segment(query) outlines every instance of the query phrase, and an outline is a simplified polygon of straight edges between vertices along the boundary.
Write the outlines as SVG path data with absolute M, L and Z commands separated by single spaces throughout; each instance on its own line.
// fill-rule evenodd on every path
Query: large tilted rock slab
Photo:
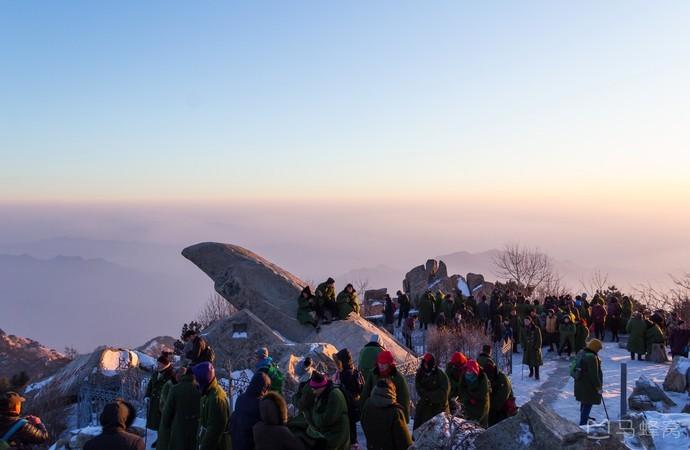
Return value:
M 477 449 L 528 450 L 552 450 L 556 449 L 581 450 L 593 449 L 610 450 L 622 450 L 626 448 L 620 441 L 608 433 L 599 433 L 595 436 L 591 436 L 578 426 L 559 415 L 550 408 L 533 400 L 521 406 L 517 414 L 491 427 L 477 437 L 474 443 Z
M 393 353 L 395 358 L 401 363 L 413 357 L 411 353 L 397 342 L 392 336 L 361 317 L 351 315 L 348 320 L 338 321 L 323 326 L 319 334 L 310 326 L 301 325 L 297 320 L 297 302 L 299 294 L 306 283 L 285 270 L 248 250 L 235 245 L 209 242 L 194 245 L 184 249 L 181 254 L 196 265 L 214 281 L 215 290 L 237 308 L 249 310 L 267 325 L 291 341 L 302 343 L 327 342 L 339 348 L 348 348 L 355 358 L 363 346 L 369 342 L 372 334 L 378 334 L 384 346 Z

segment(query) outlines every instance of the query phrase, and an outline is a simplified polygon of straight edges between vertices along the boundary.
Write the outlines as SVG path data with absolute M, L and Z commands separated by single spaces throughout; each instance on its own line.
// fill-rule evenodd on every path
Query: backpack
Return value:
M 585 355 L 584 350 L 580 350 L 575 357 L 571 359 L 569 367 L 569 374 L 573 379 L 577 380 L 581 378 L 583 369 L 582 363 Z
M 13 425 L 0 439 L 0 450 L 10 450 L 10 440 L 22 427 L 28 423 L 28 421 L 24 419 L 21 419 L 16 422 Z

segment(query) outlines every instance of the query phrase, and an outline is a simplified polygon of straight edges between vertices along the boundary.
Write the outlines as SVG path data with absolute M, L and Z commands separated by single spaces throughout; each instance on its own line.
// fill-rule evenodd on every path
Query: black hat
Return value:
M 164 352 L 158 357 L 157 362 L 165 365 L 169 365 L 171 363 L 170 360 L 170 354 L 166 352 Z
M 329 277 L 326 282 L 326 284 L 334 284 L 335 282 L 335 280 L 333 278 Z

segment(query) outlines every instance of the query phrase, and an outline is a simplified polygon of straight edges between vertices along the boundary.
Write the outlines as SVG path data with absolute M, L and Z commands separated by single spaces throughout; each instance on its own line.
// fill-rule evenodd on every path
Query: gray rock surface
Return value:
M 408 350 L 399 344 L 391 335 L 359 316 L 352 315 L 346 320 L 337 321 L 323 326 L 318 334 L 313 327 L 301 325 L 297 320 L 297 299 L 305 283 L 297 277 L 276 265 L 244 248 L 234 245 L 208 242 L 197 244 L 184 249 L 182 255 L 195 264 L 213 280 L 216 291 L 232 304 L 239 309 L 246 309 L 285 339 L 297 343 L 330 343 L 339 348 L 348 348 L 356 359 L 361 348 L 369 342 L 373 334 L 378 334 L 383 345 L 392 352 L 397 361 L 402 362 L 414 357 Z
M 690 371 L 690 359 L 680 356 L 676 356 L 673 360 L 672 364 L 664 380 L 663 385 L 664 390 L 675 392 L 685 392 L 688 388 L 687 384 L 688 374 Z
M 434 450 L 441 449 L 464 450 L 472 450 L 482 448 L 475 445 L 475 440 L 484 432 L 483 428 L 474 422 L 464 420 L 446 413 L 441 413 L 420 426 L 413 434 L 414 442 L 410 449 L 421 450 Z

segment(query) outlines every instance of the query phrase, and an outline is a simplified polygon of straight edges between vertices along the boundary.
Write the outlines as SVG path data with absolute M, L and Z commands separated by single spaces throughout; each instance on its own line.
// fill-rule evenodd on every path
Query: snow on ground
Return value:
M 42 389 L 44 387 L 48 384 L 53 380 L 53 376 L 34 383 L 29 384 L 25 389 L 24 393 L 29 393 L 33 391 Z
M 544 364 L 540 369 L 540 380 L 537 381 L 533 378 L 529 378 L 529 369 L 522 365 L 522 353 L 517 354 L 513 354 L 512 365 L 513 363 L 513 372 L 510 378 L 517 404 L 521 405 L 530 400 L 535 393 L 540 392 L 545 383 L 549 380 L 551 376 L 560 364 L 568 364 L 566 363 L 549 358 L 545 352 L 544 357 Z

